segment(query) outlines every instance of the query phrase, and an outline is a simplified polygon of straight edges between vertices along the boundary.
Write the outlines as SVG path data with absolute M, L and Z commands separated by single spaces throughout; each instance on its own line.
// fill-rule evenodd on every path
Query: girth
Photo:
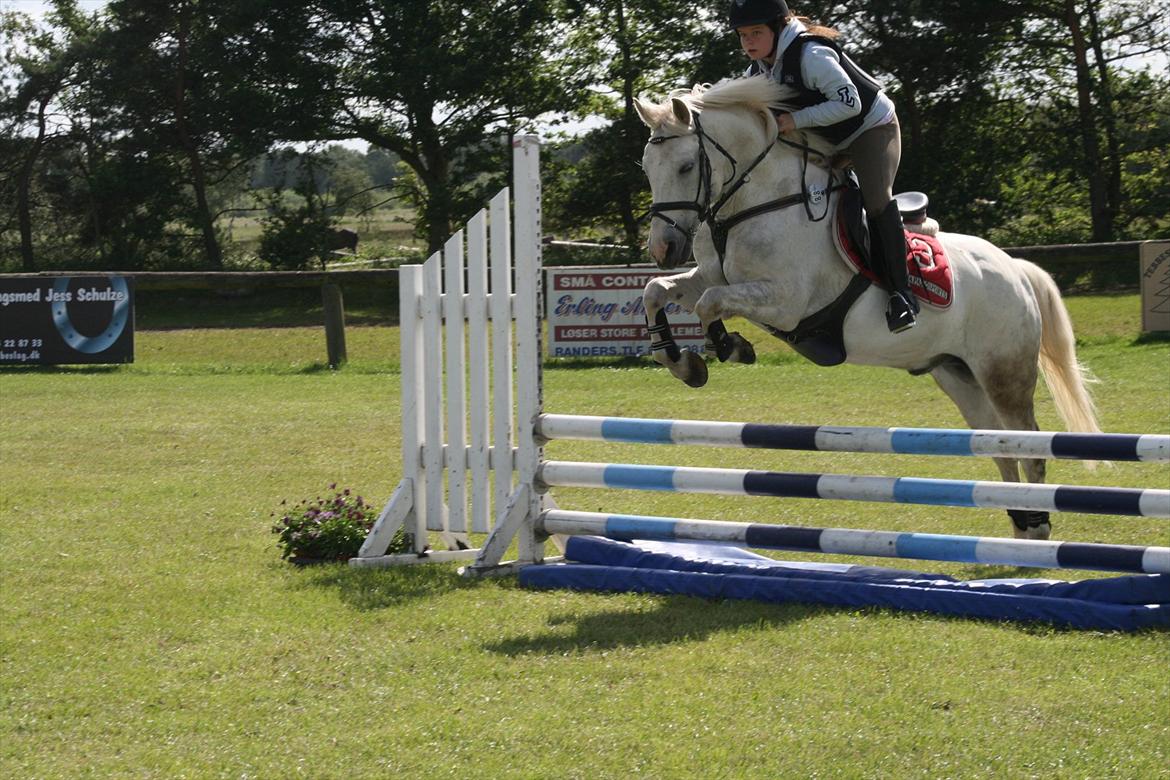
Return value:
M 845 362 L 847 356 L 843 339 L 843 325 L 845 317 L 852 306 L 871 284 L 870 280 L 861 274 L 855 274 L 843 292 L 833 301 L 826 306 L 801 320 L 793 331 L 784 331 L 765 325 L 769 332 L 789 343 L 795 351 L 818 365 L 833 366 Z

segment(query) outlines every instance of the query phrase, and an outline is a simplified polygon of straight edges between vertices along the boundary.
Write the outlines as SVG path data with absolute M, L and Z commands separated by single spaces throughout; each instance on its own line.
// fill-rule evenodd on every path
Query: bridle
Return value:
M 724 261 L 727 238 L 731 228 L 753 217 L 803 203 L 810 220 L 816 222 L 823 220 L 829 212 L 829 202 L 819 217 L 814 215 L 810 205 L 812 198 L 807 186 L 807 171 L 809 155 L 816 152 L 809 146 L 775 137 L 755 159 L 737 176 L 738 161 L 702 128 L 697 112 L 693 119 L 699 150 L 699 179 L 694 199 L 690 201 L 665 201 L 652 203 L 647 213 L 651 219 L 658 218 L 693 239 L 701 222 L 709 225 L 721 265 Z M 801 191 L 745 209 L 721 221 L 717 215 L 722 208 L 750 179 L 750 173 L 766 158 L 778 141 L 803 152 L 801 183 Z M 708 143 L 731 163 L 731 174 L 722 186 L 722 195 L 712 204 L 712 169 L 711 160 L 706 147 Z M 672 210 L 696 211 L 697 219 L 688 230 L 664 212 Z M 663 135 L 650 138 L 648 142 L 654 146 L 686 135 Z M 825 188 L 826 198 L 842 185 L 832 186 L 830 172 L 830 184 Z

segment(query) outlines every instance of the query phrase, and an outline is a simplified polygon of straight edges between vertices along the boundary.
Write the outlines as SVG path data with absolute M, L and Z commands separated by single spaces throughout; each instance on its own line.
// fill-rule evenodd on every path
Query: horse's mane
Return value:
M 737 108 L 759 111 L 767 110 L 771 107 L 780 105 L 779 96 L 781 89 L 770 77 L 760 75 L 742 78 L 726 79 L 713 85 L 705 84 L 697 84 L 689 90 L 676 90 L 671 93 L 672 98 L 677 97 L 686 101 L 695 110 Z
M 783 88 L 765 74 L 747 77 L 726 79 L 713 85 L 698 84 L 689 89 L 680 89 L 672 91 L 666 101 L 656 104 L 641 103 L 660 124 L 679 130 L 686 129 L 674 127 L 678 124 L 671 108 L 671 100 L 679 99 L 687 103 L 692 111 L 745 109 L 754 112 L 792 111 L 797 108 L 779 100 Z M 806 143 L 827 159 L 832 153 L 832 145 L 815 134 L 802 134 Z

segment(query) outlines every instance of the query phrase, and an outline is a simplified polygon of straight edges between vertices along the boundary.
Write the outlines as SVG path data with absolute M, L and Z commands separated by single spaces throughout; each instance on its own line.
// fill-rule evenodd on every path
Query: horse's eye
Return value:
M 695 167 L 693 162 L 687 162 L 681 166 L 680 171 L 679 169 L 680 174 L 685 174 L 690 172 Z

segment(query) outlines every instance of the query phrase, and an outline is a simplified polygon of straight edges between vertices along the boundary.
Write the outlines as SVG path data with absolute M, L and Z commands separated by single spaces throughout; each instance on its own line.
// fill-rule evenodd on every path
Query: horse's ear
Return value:
M 689 104 L 685 101 L 679 98 L 671 98 L 671 105 L 672 111 L 677 121 L 684 126 L 689 127 L 691 123 L 692 114 Z
M 653 111 L 654 105 L 645 102 L 640 98 L 634 97 L 634 106 L 638 115 L 645 125 L 653 129 L 659 123 L 655 121 L 655 114 Z

